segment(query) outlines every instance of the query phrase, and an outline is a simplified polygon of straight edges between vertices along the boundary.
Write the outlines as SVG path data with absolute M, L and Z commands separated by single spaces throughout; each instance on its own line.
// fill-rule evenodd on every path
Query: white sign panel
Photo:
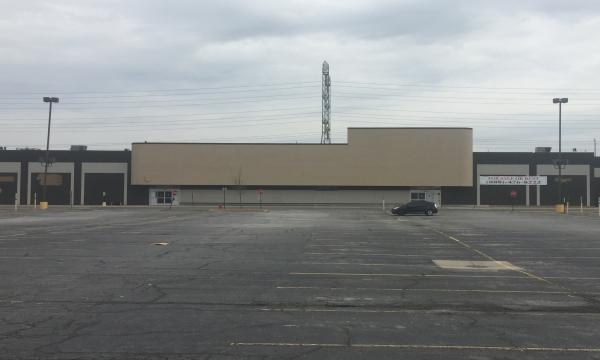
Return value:
M 547 176 L 480 176 L 480 185 L 547 185 Z

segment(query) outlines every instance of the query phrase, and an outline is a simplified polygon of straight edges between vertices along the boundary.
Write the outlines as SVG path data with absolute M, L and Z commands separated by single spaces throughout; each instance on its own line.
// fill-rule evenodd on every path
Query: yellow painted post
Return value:
M 46 201 L 41 201 L 40 204 L 39 208 L 42 210 L 48 209 L 48 202 Z

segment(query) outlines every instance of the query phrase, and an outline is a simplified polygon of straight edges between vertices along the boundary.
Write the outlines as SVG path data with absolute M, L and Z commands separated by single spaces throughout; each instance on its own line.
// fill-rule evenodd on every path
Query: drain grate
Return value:
M 466 270 L 490 270 L 494 271 L 505 270 L 522 270 L 521 268 L 517 267 L 506 261 L 481 261 L 459 260 L 433 260 L 434 264 L 443 269 Z

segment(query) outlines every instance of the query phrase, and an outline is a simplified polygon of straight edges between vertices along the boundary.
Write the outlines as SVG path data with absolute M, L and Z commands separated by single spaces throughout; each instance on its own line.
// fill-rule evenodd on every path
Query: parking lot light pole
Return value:
M 43 101 L 49 104 L 49 111 L 48 122 L 46 151 L 45 158 L 43 184 L 42 198 L 41 201 L 46 202 L 47 188 L 47 177 L 49 158 L 49 150 L 50 130 L 51 126 L 52 104 L 54 103 L 58 103 L 60 98 L 54 97 L 43 97 Z
M 562 112 L 562 103 L 568 103 L 568 98 L 554 98 L 553 103 L 559 103 L 559 142 L 558 165 L 558 197 L 559 203 L 563 204 L 562 191 L 562 169 L 563 165 L 562 156 L 562 118 L 561 120 Z

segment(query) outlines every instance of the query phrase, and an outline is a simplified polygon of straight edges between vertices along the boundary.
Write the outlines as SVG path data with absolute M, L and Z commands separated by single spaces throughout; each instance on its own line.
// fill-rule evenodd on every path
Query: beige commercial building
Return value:
M 473 185 L 472 128 L 348 128 L 348 143 L 325 145 L 321 144 L 207 143 L 133 143 L 132 148 L 131 184 L 149 187 L 149 204 L 182 203 L 214 203 L 233 202 L 255 203 L 259 201 L 266 203 L 371 203 L 405 201 L 411 198 L 424 198 L 439 202 L 444 187 L 469 187 Z

